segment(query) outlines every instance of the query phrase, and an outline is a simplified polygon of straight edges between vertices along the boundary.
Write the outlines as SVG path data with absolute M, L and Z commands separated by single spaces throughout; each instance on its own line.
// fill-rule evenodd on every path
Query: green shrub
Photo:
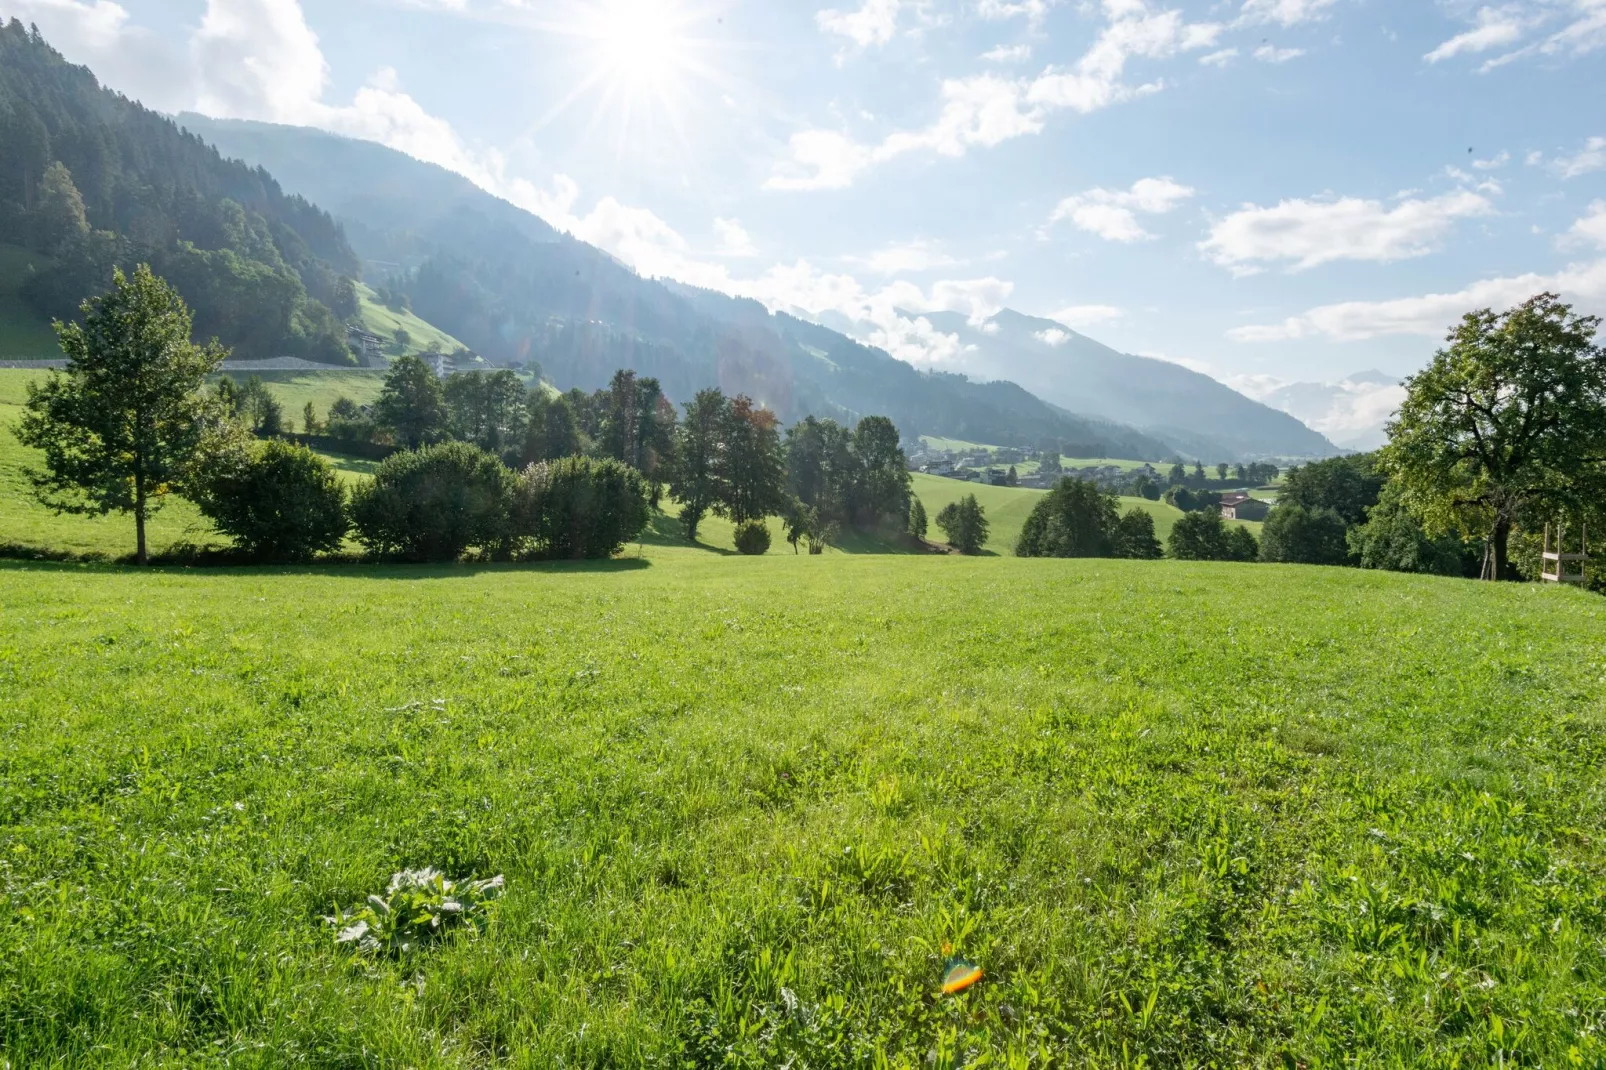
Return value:
M 1348 550 L 1361 568 L 1414 573 L 1476 577 L 1481 563 L 1479 552 L 1454 535 L 1428 536 L 1421 523 L 1400 503 L 1397 491 L 1385 487 L 1379 503 L 1370 510 L 1368 522 L 1349 529 L 1347 539 Z
M 924 542 L 928 531 L 928 520 L 925 508 L 921 500 L 917 497 L 911 497 L 908 525 L 908 534 L 916 540 Z
M 1133 507 L 1120 519 L 1115 533 L 1114 544 L 1114 555 L 1121 558 L 1151 560 L 1162 557 L 1162 547 L 1156 536 L 1153 515 L 1142 508 Z
M 518 478 L 513 507 L 513 533 L 530 545 L 536 555 L 554 559 L 609 558 L 640 533 L 648 521 L 647 486 L 640 472 L 615 460 L 570 457 L 529 466 Z
M 358 538 L 374 553 L 417 561 L 452 561 L 471 547 L 489 548 L 501 546 L 509 536 L 508 519 L 515 477 L 497 458 L 467 443 L 451 442 L 392 455 L 377 466 L 373 480 L 353 493 L 351 511 Z
M 936 524 L 946 535 L 951 545 L 964 554 L 972 555 L 979 554 L 988 536 L 989 524 L 985 517 L 985 510 L 971 493 L 957 502 L 946 505 L 936 517 Z
M 1295 503 L 1283 503 L 1274 508 L 1263 527 L 1259 559 L 1269 562 L 1323 565 L 1342 565 L 1349 561 L 1345 519 L 1337 512 L 1327 507 L 1311 508 Z
M 1227 527 L 1218 511 L 1188 513 L 1174 524 L 1168 543 L 1170 557 L 1181 560 L 1234 561 L 1253 561 L 1258 557 L 1259 545 L 1251 532 L 1241 527 Z
M 744 555 L 761 555 L 767 552 L 771 544 L 771 536 L 767 523 L 762 520 L 749 520 L 736 526 L 734 540 L 737 550 Z
M 1065 477 L 1051 491 L 1037 502 L 1023 527 L 1015 551 L 1020 557 L 1107 557 L 1113 554 L 1116 531 L 1120 521 L 1116 496 L 1100 490 L 1093 482 Z
M 344 490 L 329 463 L 305 447 L 275 439 L 213 454 L 199 464 L 188 493 L 206 517 L 248 555 L 259 560 L 281 562 L 309 560 L 314 554 L 339 549 L 348 528 Z

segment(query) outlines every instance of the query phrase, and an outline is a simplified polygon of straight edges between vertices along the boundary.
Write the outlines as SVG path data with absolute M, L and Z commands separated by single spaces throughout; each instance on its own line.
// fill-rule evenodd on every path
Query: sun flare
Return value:
M 686 18 L 684 11 L 671 0 L 611 0 L 602 5 L 596 16 L 595 33 L 599 48 L 599 60 L 608 78 L 647 87 L 660 87 L 682 74 L 689 59 L 689 43 L 685 38 Z

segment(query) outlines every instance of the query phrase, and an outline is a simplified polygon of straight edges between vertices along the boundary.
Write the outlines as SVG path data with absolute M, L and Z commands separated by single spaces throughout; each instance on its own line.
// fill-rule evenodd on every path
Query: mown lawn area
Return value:
M 1601 1065 L 1606 897 L 1602 852 L 1606 601 L 1580 592 L 1317 568 L 904 556 L 740 557 L 648 543 L 642 557 L 586 566 L 178 570 L 0 562 L 0 1050 L 11 1066 L 742 1067 Z M 398 957 L 361 957 L 335 944 L 321 917 L 382 890 L 394 871 L 421 866 L 507 882 L 490 924 Z M 986 971 L 965 994 L 937 994 L 949 947 Z

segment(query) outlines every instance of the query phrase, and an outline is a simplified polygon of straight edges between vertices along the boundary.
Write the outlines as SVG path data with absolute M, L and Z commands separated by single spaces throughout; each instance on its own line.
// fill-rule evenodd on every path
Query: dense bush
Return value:
M 1117 528 L 1120 522 L 1116 497 L 1099 489 L 1094 483 L 1065 477 L 1046 495 L 1038 501 L 1023 527 L 1015 551 L 1020 557 L 1107 557 L 1113 554 Z
M 1454 534 L 1431 538 L 1425 532 L 1420 522 L 1399 503 L 1398 494 L 1385 490 L 1378 504 L 1371 509 L 1366 523 L 1349 529 L 1347 537 L 1348 550 L 1361 568 L 1452 576 L 1477 576 L 1479 569 L 1480 555 Z
M 1274 509 L 1263 525 L 1260 549 L 1260 559 L 1267 562 L 1321 565 L 1343 565 L 1349 562 L 1345 518 L 1331 508 L 1311 508 L 1295 503 L 1283 503 Z
M 570 457 L 529 466 L 519 477 L 513 499 L 513 533 L 530 544 L 537 555 L 555 559 L 608 558 L 643 530 L 648 519 L 647 486 L 639 471 L 612 459 Z
M 1182 560 L 1233 561 L 1253 561 L 1258 557 L 1259 549 L 1257 540 L 1247 529 L 1235 526 L 1228 528 L 1219 512 L 1190 512 L 1175 523 L 1168 541 L 1168 551 L 1171 557 Z
M 306 561 L 316 553 L 338 549 L 348 528 L 344 490 L 330 464 L 304 446 L 273 440 L 204 458 L 188 491 L 204 516 L 251 557 L 266 561 Z
M 373 480 L 353 493 L 351 511 L 358 538 L 374 552 L 417 561 L 451 561 L 471 547 L 491 548 L 503 545 L 509 536 L 508 515 L 515 477 L 495 457 L 467 443 L 453 442 L 395 454 L 378 465 Z
M 946 535 L 950 544 L 964 554 L 972 555 L 979 554 L 987 539 L 989 526 L 984 510 L 972 493 L 957 502 L 947 504 L 936 517 L 936 524 Z
M 767 552 L 771 544 L 771 536 L 767 523 L 761 520 L 748 520 L 735 528 L 734 541 L 737 550 L 744 555 L 761 555 Z
M 1279 506 L 1298 505 L 1312 511 L 1324 509 L 1334 511 L 1349 527 L 1366 521 L 1368 510 L 1378 502 L 1387 477 L 1377 469 L 1375 454 L 1355 454 L 1307 464 L 1289 471 L 1279 495 Z
M 1119 520 L 1114 539 L 1114 552 L 1116 557 L 1132 559 L 1152 560 L 1162 557 L 1162 547 L 1156 536 L 1153 514 L 1139 507 L 1133 507 Z

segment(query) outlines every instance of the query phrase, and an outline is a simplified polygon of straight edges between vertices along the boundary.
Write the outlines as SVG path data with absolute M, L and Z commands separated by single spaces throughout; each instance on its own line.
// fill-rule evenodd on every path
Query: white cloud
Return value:
M 757 250 L 749 234 L 736 219 L 715 218 L 713 222 L 713 230 L 720 243 L 720 255 L 732 257 L 751 257 L 757 255 Z
M 1476 13 L 1476 24 L 1474 28 L 1448 39 L 1423 57 L 1428 63 L 1435 63 L 1466 53 L 1479 53 L 1514 43 L 1526 33 L 1527 23 L 1520 8 L 1505 5 L 1504 7 L 1483 7 Z
M 1126 192 L 1097 188 L 1063 199 L 1050 215 L 1049 225 L 1068 219 L 1078 228 L 1110 241 L 1128 243 L 1153 238 L 1138 222 L 1137 213 L 1157 215 L 1169 213 L 1194 194 L 1193 190 L 1167 177 L 1140 179 Z
M 164 112 L 193 107 L 195 90 L 187 63 L 176 48 L 150 31 L 130 24 L 129 11 L 111 0 L 6 0 L 1 14 L 37 25 L 45 38 L 72 62 L 90 66 L 103 83 Z
M 1270 375 L 1231 376 L 1224 380 L 1227 385 L 1252 398 L 1289 413 L 1342 446 L 1361 449 L 1375 448 L 1387 439 L 1383 427 L 1395 414 L 1407 396 L 1403 385 L 1375 373 L 1364 373 L 1333 383 L 1294 382 Z
M 1379 201 L 1349 197 L 1330 200 L 1286 200 L 1273 207 L 1248 206 L 1216 222 L 1200 248 L 1216 264 L 1231 268 L 1263 261 L 1294 261 L 1292 270 L 1296 271 L 1339 260 L 1386 262 L 1426 255 L 1457 219 L 1490 214 L 1494 208 L 1484 196 L 1462 189 L 1430 200 L 1406 199 L 1390 209 Z
M 1224 67 L 1239 55 L 1239 50 L 1234 47 L 1230 47 L 1206 54 L 1200 58 L 1199 63 L 1204 65 Z
M 1565 179 L 1570 179 L 1599 170 L 1606 169 L 1606 137 L 1589 137 L 1583 148 L 1575 156 L 1555 158 L 1550 165 L 1552 170 Z
M 1590 205 L 1589 214 L 1575 222 L 1569 233 L 1575 239 L 1592 243 L 1606 251 L 1606 201 L 1598 200 Z
M 1474 159 L 1472 165 L 1475 169 L 1483 171 L 1500 169 L 1510 162 L 1511 154 L 1507 151 L 1503 150 L 1495 156 L 1487 159 Z
M 867 256 L 855 260 L 878 274 L 889 275 L 926 272 L 937 269 L 956 266 L 961 262 L 945 252 L 936 244 L 926 241 L 914 241 L 902 244 L 890 245 Z
M 1034 27 L 1040 24 L 1045 17 L 1053 0 L 978 0 L 976 8 L 978 15 L 984 19 L 1000 20 L 1025 16 Z
M 768 189 L 790 191 L 822 190 L 846 188 L 878 158 L 876 152 L 843 134 L 825 130 L 805 130 L 793 134 L 789 140 L 790 158 L 763 185 Z
M 864 0 L 863 5 L 855 11 L 823 10 L 816 13 L 816 22 L 821 31 L 846 37 L 861 49 L 884 45 L 896 35 L 899 14 L 903 6 L 903 0 Z
M 1008 64 L 1025 62 L 1030 59 L 1032 52 L 1031 46 L 1026 44 L 1019 44 L 1012 46 L 998 46 L 982 54 L 979 58 L 985 61 Z
M 1315 21 L 1326 17 L 1327 11 L 1336 4 L 1337 0 L 1245 0 L 1238 20 L 1244 24 L 1276 23 L 1286 27 L 1308 21 Z
M 1119 319 L 1125 314 L 1120 307 L 1104 304 L 1089 304 L 1064 307 L 1050 314 L 1048 318 L 1074 329 L 1094 326 Z
M 1064 330 L 1056 328 L 1050 328 L 1034 333 L 1033 337 L 1047 345 L 1054 347 L 1061 345 L 1072 337 L 1070 333 Z
M 920 149 L 957 158 L 973 147 L 992 147 L 1004 141 L 1041 132 L 1050 114 L 1064 109 L 1086 114 L 1158 89 L 1159 82 L 1133 86 L 1124 81 L 1128 62 L 1134 58 L 1161 59 L 1212 46 L 1223 28 L 1217 23 L 1186 23 L 1178 11 L 1151 12 L 1146 0 L 1103 0 L 1108 22 L 1083 56 L 1070 68 L 1049 68 L 1034 79 L 1012 79 L 990 74 L 943 80 L 940 91 L 942 106 L 936 121 L 922 130 L 894 132 L 876 145 L 864 144 L 840 132 L 815 129 L 791 135 L 788 154 L 765 184 L 767 189 L 812 190 L 845 188 L 871 166 Z
M 1574 265 L 1552 275 L 1531 274 L 1483 280 L 1454 293 L 1424 295 L 1387 301 L 1342 303 L 1321 306 L 1277 324 L 1244 326 L 1227 331 L 1228 338 L 1242 342 L 1270 342 L 1321 336 L 1338 341 L 1362 341 L 1386 335 L 1412 335 L 1441 338 L 1466 312 L 1485 307 L 1500 309 L 1511 307 L 1542 291 L 1556 292 L 1596 310 L 1606 306 L 1606 259 Z
M 1304 55 L 1306 50 L 1298 48 L 1278 48 L 1269 44 L 1263 44 L 1255 49 L 1253 55 L 1256 60 L 1274 64 L 1281 64 Z
M 1431 63 L 1458 55 L 1518 46 L 1483 63 L 1479 70 L 1482 74 L 1528 57 L 1578 57 L 1606 47 L 1606 3 L 1601 0 L 1512 0 L 1497 7 L 1480 7 L 1473 15 L 1472 28 L 1447 40 L 1425 57 Z

